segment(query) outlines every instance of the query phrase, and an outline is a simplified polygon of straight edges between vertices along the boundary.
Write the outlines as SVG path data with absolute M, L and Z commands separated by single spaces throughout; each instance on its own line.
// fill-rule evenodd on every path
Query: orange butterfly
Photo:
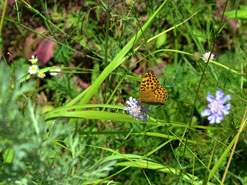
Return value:
M 161 86 L 160 86 L 159 82 L 157 78 L 152 70 L 148 70 L 150 71 L 147 71 L 142 79 L 141 86 L 140 91 L 139 89 L 140 98 L 138 101 L 142 103 L 145 103 L 153 105 L 164 105 L 166 102 L 168 98 L 168 95 L 166 89 Z

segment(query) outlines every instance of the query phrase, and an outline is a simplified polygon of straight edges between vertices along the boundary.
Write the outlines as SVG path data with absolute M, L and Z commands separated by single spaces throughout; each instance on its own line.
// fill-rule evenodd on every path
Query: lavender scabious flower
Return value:
M 216 98 L 209 92 L 208 91 L 207 101 L 209 102 L 208 107 L 208 109 L 206 109 L 201 112 L 201 116 L 207 116 L 207 120 L 208 119 L 210 124 L 219 123 L 224 119 L 224 116 L 222 115 L 228 115 L 231 107 L 231 104 L 224 105 L 227 101 L 231 100 L 231 96 L 230 95 L 226 95 L 224 98 L 224 94 L 223 90 L 220 90 L 216 91 Z
M 215 55 L 212 53 L 211 56 L 210 55 L 210 52 L 207 52 L 203 54 L 203 57 L 206 58 L 202 60 L 206 63 L 209 61 L 207 60 L 213 60 Z M 209 55 L 211 57 L 209 59 Z M 205 61 L 205 59 L 206 59 L 206 60 Z
M 142 106 L 144 105 L 140 103 L 134 98 L 130 97 L 128 101 L 126 101 L 127 105 L 127 107 L 124 107 L 124 111 L 125 109 L 132 117 L 133 115 L 133 118 L 138 120 L 142 120 L 146 122 L 147 122 L 147 112 L 148 114 L 151 110 L 147 109 L 149 108 L 145 106 Z

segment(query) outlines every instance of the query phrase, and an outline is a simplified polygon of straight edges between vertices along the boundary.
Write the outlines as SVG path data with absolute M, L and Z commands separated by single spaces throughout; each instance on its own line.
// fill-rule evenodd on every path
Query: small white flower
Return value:
M 209 62 L 207 61 L 209 60 L 207 59 L 211 60 L 213 60 L 215 55 L 212 53 L 211 56 L 210 55 L 210 53 L 211 52 L 207 52 L 203 54 L 203 57 L 206 58 L 202 60 L 206 63 Z M 211 58 L 209 59 L 209 58 L 209 55 L 210 57 Z M 206 59 L 206 60 L 205 61 L 205 59 Z
M 28 60 L 33 64 L 37 63 L 38 61 L 38 57 L 34 55 L 32 55 L 31 59 Z
M 59 73 L 56 73 L 61 71 L 61 69 L 57 68 L 54 67 L 58 67 L 56 66 L 52 66 L 55 68 L 51 69 L 50 71 L 50 75 L 55 76 Z
M 29 67 L 28 72 L 31 74 L 36 74 L 37 73 L 39 69 L 37 65 L 33 65 Z
M 45 78 L 46 77 L 45 73 L 41 72 L 40 73 L 39 72 L 37 76 L 40 78 Z

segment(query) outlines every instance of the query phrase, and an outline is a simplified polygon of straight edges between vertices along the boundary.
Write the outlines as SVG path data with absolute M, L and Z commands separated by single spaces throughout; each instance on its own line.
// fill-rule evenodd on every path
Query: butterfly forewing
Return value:
M 141 87 L 139 93 L 140 93 L 140 97 L 139 101 L 143 103 L 145 103 L 157 105 L 159 104 L 162 105 L 166 103 L 168 97 L 167 94 L 166 90 L 162 87 L 160 85 L 158 80 L 153 71 L 149 70 L 151 71 L 146 72 L 143 78 L 141 83 Z
M 153 71 L 150 71 L 146 72 L 142 80 L 141 87 L 140 91 L 148 91 L 156 89 L 159 85 L 159 82 Z

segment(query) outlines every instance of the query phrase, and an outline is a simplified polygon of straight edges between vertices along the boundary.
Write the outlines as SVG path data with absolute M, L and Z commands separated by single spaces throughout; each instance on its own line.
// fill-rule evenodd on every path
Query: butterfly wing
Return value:
M 158 88 L 153 91 L 155 98 L 156 96 L 155 100 L 155 104 L 157 104 L 161 105 L 165 104 L 168 98 L 168 95 L 166 89 L 161 86 L 158 87 Z
M 159 82 L 153 71 L 149 70 L 151 71 L 146 72 L 142 80 L 141 85 L 140 92 L 151 91 L 155 89 L 159 86 Z
M 165 103 L 167 99 L 167 94 L 166 90 L 162 87 L 160 85 L 158 80 L 153 71 L 149 70 L 151 71 L 146 72 L 143 78 L 141 83 L 141 87 L 139 92 L 140 96 L 139 102 L 151 104 L 157 105 L 158 104 L 165 104 Z

